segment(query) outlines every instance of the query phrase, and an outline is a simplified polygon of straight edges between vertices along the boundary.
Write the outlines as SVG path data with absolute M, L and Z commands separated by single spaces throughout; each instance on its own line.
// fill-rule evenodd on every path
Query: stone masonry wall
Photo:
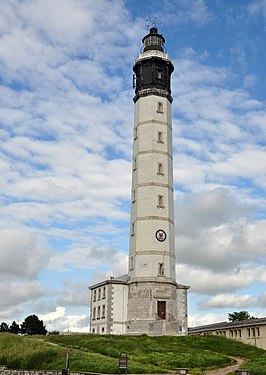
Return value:
M 62 371 L 58 371 L 40 370 L 22 370 L 8 369 L 8 368 L 4 366 L 0 366 L 0 375 L 61 375 L 62 373 Z M 69 375 L 99 375 L 99 373 L 85 372 L 75 372 L 69 371 Z

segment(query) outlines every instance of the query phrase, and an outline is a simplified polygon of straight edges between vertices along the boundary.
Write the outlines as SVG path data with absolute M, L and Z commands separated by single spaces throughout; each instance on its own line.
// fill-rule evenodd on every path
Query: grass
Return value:
M 58 335 L 23 337 L 2 332 L 0 336 L 0 365 L 6 365 L 10 368 L 28 369 L 61 370 L 65 367 L 66 349 L 69 344 L 73 347 L 70 356 L 70 371 L 83 371 L 103 373 L 118 373 L 118 357 L 121 352 L 126 352 L 128 356 L 128 373 L 172 373 L 176 367 L 181 367 L 189 368 L 192 375 L 200 375 L 207 369 L 223 367 L 231 364 L 232 360 L 229 356 L 245 358 L 245 362 L 241 367 L 251 370 L 253 375 L 266 375 L 266 351 L 221 337 L 207 336 L 167 337 L 129 336 L 95 335 Z

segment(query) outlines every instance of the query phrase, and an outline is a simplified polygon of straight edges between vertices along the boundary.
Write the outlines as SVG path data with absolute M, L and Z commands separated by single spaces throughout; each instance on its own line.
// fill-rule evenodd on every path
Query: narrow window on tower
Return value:
M 135 226 L 133 222 L 131 225 L 131 236 L 134 236 L 135 232 Z
M 134 128 L 134 139 L 135 141 L 138 137 L 137 128 Z
M 130 257 L 129 265 L 129 269 L 132 270 L 133 270 L 134 266 L 134 262 L 133 257 Z
M 164 276 L 164 263 L 159 263 L 158 266 L 158 275 L 160 276 Z
M 135 157 L 133 160 L 133 170 L 134 172 L 137 168 L 137 160 Z
M 132 192 L 132 203 L 135 203 L 136 199 L 136 193 L 135 188 Z
M 164 172 L 163 163 L 158 163 L 158 169 L 157 174 L 160 175 L 164 175 Z
M 163 108 L 163 102 L 157 102 L 157 113 L 164 113 Z
M 164 204 L 164 196 L 162 195 L 158 195 L 158 203 L 157 207 L 160 208 L 164 208 L 165 207 Z
M 162 131 L 158 131 L 157 134 L 157 141 L 158 143 L 162 143 L 163 144 L 164 143 L 163 136 L 163 132 Z

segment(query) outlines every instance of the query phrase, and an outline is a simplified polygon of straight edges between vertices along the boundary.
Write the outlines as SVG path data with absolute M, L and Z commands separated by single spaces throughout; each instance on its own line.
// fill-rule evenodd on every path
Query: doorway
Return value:
M 159 319 L 161 319 L 165 320 L 166 318 L 166 301 L 157 301 L 157 312 Z

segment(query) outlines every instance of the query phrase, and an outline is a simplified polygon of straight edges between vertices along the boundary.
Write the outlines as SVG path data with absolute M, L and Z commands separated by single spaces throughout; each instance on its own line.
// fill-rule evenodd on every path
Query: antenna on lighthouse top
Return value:
M 155 16 L 152 22 L 147 18 L 146 21 L 147 23 L 146 28 L 150 29 L 151 27 L 155 27 L 157 30 L 158 26 L 157 17 Z M 163 22 L 161 21 L 159 22 L 160 26 L 162 26 Z
M 158 50 L 162 52 L 165 52 L 165 50 L 164 46 L 165 40 L 162 34 L 159 34 L 157 29 L 156 22 L 156 17 L 155 17 L 152 24 L 152 27 L 148 26 L 150 27 L 149 33 L 142 39 L 143 45 L 143 52 L 145 52 L 151 50 Z

